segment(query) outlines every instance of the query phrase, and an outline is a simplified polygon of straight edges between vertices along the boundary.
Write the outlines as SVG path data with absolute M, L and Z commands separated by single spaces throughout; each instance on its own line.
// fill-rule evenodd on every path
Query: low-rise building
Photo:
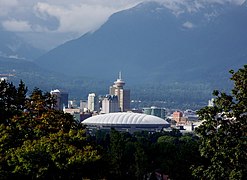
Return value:
M 143 108 L 143 112 L 144 114 L 156 116 L 161 118 L 164 119 L 166 118 L 166 112 L 164 108 L 160 108 L 153 106 L 149 108 Z

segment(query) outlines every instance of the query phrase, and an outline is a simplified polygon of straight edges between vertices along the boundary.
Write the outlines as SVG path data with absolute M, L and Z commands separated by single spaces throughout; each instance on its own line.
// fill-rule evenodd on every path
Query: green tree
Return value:
M 126 171 L 126 169 L 124 169 L 124 162 L 123 164 L 124 158 L 124 152 L 126 140 L 125 139 L 123 133 L 121 133 L 117 131 L 114 129 L 112 129 L 110 133 L 110 152 L 112 171 L 113 169 L 112 174 L 118 178 L 123 178 L 124 175 Z
M 51 109 L 54 110 L 55 103 L 55 99 L 54 98 L 50 93 L 46 92 L 45 93 L 41 90 L 38 88 L 34 88 L 30 96 L 27 100 L 26 105 L 25 107 L 27 111 L 31 112 L 33 116 L 38 117 L 42 116 L 43 112 L 48 112 L 46 111 Z
M 36 87 L 29 97 L 23 97 L 26 91 L 22 83 L 17 90 L 12 84 L 5 83 L 5 86 L 11 89 L 13 101 L 9 102 L 6 107 L 14 107 L 15 112 L 8 114 L 7 121 L 0 121 L 0 179 L 17 179 L 21 178 L 28 179 L 80 179 L 83 177 L 98 177 L 99 175 L 95 170 L 101 157 L 96 148 L 89 143 L 84 128 L 75 122 L 72 115 L 64 113 L 53 108 L 55 102 L 49 93 L 44 93 Z M 10 93 L 8 93 L 8 98 Z
M 215 96 L 214 105 L 213 107 L 207 107 L 203 108 L 198 112 L 200 119 L 205 121 L 196 129 L 196 131 L 200 138 L 200 154 L 207 160 L 202 164 L 195 168 L 193 174 L 197 177 L 203 179 L 247 179 L 247 115 L 247 65 L 235 72 L 233 70 L 229 71 L 232 75 L 231 80 L 235 83 L 230 96 L 224 92 L 214 91 L 213 95 Z
M 10 83 L 4 80 L 0 82 L 0 122 L 6 124 L 8 123 L 8 120 L 19 113 L 21 113 L 24 109 L 25 102 L 26 98 L 27 88 L 23 82 L 24 81 L 20 81 L 19 85 L 17 88 L 12 84 L 14 83 Z
M 145 151 L 142 144 L 140 142 L 136 142 L 135 145 L 135 153 L 134 151 L 135 163 L 134 161 L 135 165 L 134 167 L 135 171 L 135 176 L 137 180 L 142 180 L 144 176 L 147 172 L 147 166 L 148 168 L 147 161 L 148 161 L 146 152 Z
M 85 131 L 80 131 L 70 130 L 67 134 L 61 130 L 57 133 L 49 134 L 49 137 L 43 137 L 37 140 L 28 140 L 23 142 L 22 146 L 15 148 L 9 150 L 9 154 L 8 165 L 13 167 L 12 173 L 12 177 L 24 177 L 30 179 L 80 179 L 83 177 L 90 177 L 95 176 L 95 172 L 91 171 L 96 168 L 94 168 L 97 161 L 100 157 L 97 152 L 93 147 L 86 143 L 85 135 Z

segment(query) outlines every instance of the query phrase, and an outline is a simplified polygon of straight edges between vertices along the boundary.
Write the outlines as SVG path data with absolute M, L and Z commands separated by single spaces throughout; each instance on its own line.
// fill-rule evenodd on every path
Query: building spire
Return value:
M 122 79 L 122 75 L 120 70 L 119 72 L 119 77 L 120 81 Z

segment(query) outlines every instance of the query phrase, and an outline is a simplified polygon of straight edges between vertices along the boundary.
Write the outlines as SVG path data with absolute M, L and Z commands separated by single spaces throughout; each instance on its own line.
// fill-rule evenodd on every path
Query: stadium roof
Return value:
M 169 123 L 163 119 L 155 116 L 137 113 L 117 112 L 119 113 L 112 113 L 104 114 L 93 116 L 81 122 L 84 124 L 88 124 L 93 125 L 93 124 L 98 125 L 100 124 L 105 125 L 121 125 L 125 124 L 132 125 L 156 125 L 169 125 Z

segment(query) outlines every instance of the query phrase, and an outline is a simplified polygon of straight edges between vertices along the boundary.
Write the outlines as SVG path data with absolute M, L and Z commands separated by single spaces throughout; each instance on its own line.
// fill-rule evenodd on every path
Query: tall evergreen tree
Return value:
M 9 119 L 16 115 L 22 112 L 24 108 L 26 98 L 27 88 L 23 82 L 24 81 L 21 81 L 17 89 L 13 84 L 14 83 L 10 83 L 5 80 L 0 82 L 0 122 L 3 123 L 7 124 Z

